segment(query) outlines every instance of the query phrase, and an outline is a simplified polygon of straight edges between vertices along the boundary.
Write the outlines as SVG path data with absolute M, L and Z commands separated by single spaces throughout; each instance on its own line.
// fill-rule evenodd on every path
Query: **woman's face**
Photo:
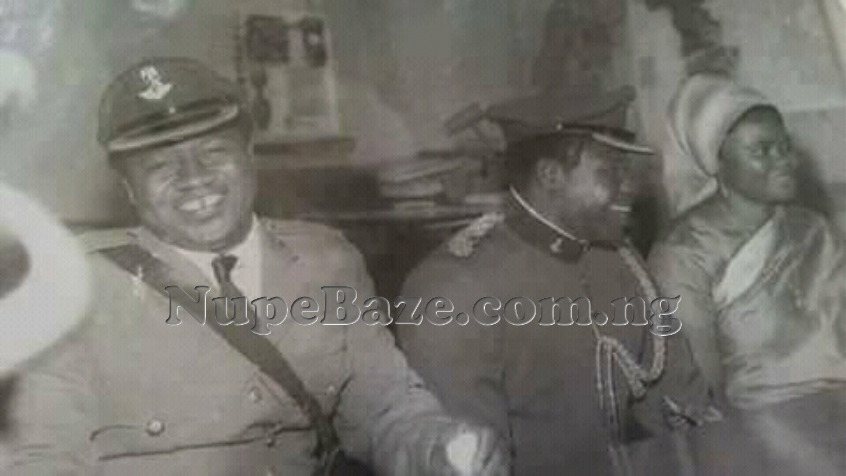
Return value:
M 759 202 L 771 204 L 789 202 L 795 198 L 798 187 L 796 173 L 798 161 L 780 114 L 772 107 L 760 107 L 752 109 L 742 116 L 725 138 L 720 151 L 720 167 L 719 176 L 722 184 L 748 198 Z

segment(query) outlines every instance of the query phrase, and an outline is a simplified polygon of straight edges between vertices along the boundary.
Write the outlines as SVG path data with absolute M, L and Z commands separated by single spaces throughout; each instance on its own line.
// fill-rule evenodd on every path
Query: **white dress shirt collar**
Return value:
M 238 259 L 232 271 L 232 280 L 243 292 L 253 299 L 260 297 L 261 281 L 261 253 L 262 245 L 259 219 L 253 215 L 251 227 L 249 232 L 243 241 L 228 250 L 221 253 L 187 250 L 174 247 L 180 254 L 202 271 L 205 276 L 210 279 L 210 284 L 217 285 L 212 266 L 212 260 L 221 254 L 234 256 Z

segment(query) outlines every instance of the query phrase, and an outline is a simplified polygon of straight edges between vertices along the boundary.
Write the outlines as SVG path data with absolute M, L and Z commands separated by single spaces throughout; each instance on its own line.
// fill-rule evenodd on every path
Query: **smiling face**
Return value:
M 119 159 L 131 201 L 135 207 L 142 224 L 163 241 L 185 249 L 204 251 L 216 251 L 226 249 L 240 242 L 249 231 L 256 188 L 256 179 L 246 141 L 237 128 L 230 128 L 174 144 L 136 152 L 127 157 Z
M 719 176 L 722 184 L 749 199 L 766 204 L 784 203 L 793 200 L 796 196 L 798 187 L 796 173 L 798 161 L 780 114 L 772 107 L 758 107 L 752 109 L 742 116 L 728 134 L 721 147 Z
M 628 204 L 622 193 L 625 170 L 625 157 L 622 152 L 594 141 L 588 141 L 583 148 L 580 162 L 568 175 L 568 180 L 562 191 L 563 198 L 577 208 L 587 227 L 590 239 L 615 241 L 620 238 L 628 214 L 623 211 Z
M 565 189 L 569 199 L 579 204 L 585 210 L 598 216 L 608 211 L 617 203 L 620 193 L 623 176 L 623 168 L 625 159 L 622 153 L 617 150 L 593 141 L 587 141 L 581 151 L 581 159 L 576 167 L 572 169 L 568 176 L 568 183 Z
M 543 202 L 548 215 L 554 218 L 558 223 L 585 238 L 596 241 L 615 241 L 620 239 L 627 215 L 626 210 L 628 200 L 622 190 L 625 177 L 626 158 L 621 151 L 592 140 L 582 139 L 561 151 L 562 157 L 554 158 L 541 158 L 536 167 L 537 181 L 540 190 L 535 194 L 535 202 Z

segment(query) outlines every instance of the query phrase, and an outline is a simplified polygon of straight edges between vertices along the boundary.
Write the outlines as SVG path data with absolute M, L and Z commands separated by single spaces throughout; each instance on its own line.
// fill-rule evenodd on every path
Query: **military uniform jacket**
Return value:
M 647 368 L 652 357 L 652 337 L 645 326 L 540 326 L 540 315 L 532 322 L 519 326 L 503 322 L 492 326 L 470 325 L 397 325 L 397 337 L 412 366 L 429 382 L 449 412 L 489 425 L 510 436 L 515 475 L 578 474 L 605 474 L 612 471 L 612 456 L 607 448 L 616 440 L 625 442 L 666 430 L 662 399 L 666 395 L 681 406 L 706 403 L 707 392 L 681 333 L 666 339 L 667 359 L 659 380 L 648 385 L 646 396 L 635 397 L 616 368 L 614 395 L 619 415 L 621 435 L 610 435 L 605 411 L 601 409 L 597 375 L 597 332 L 613 337 Z M 423 297 L 424 304 L 432 297 L 446 297 L 456 305 L 453 314 L 473 312 L 474 304 L 483 297 L 496 297 L 504 307 L 511 298 L 522 297 L 538 302 L 543 298 L 589 297 L 595 310 L 609 312 L 611 301 L 621 297 L 644 296 L 637 279 L 615 250 L 593 247 L 586 251 L 529 215 L 514 199 L 500 216 L 486 216 L 427 257 L 405 282 L 402 297 Z
M 22 369 L 9 406 L 9 436 L 2 444 L 2 474 L 86 474 L 222 475 L 309 474 L 314 470 L 316 437 L 309 420 L 287 393 L 215 333 L 185 314 L 180 325 L 168 325 L 169 303 L 164 296 L 97 253 L 91 256 L 96 274 L 93 308 L 81 327 L 50 351 Z M 385 473 L 413 472 L 400 462 L 420 463 L 413 456 L 423 454 L 447 420 L 436 400 L 427 392 L 395 346 L 391 334 L 383 326 L 303 326 L 288 318 L 268 335 L 327 412 L 331 412 L 345 451 Z M 322 226 L 297 222 L 265 222 L 262 232 L 263 284 L 266 297 L 281 296 L 289 306 L 297 297 L 312 296 L 322 306 L 320 286 L 349 286 L 357 289 L 359 301 L 372 295 L 372 286 L 359 253 L 338 232 Z M 185 283 L 209 284 L 202 274 L 171 248 L 143 239 L 144 232 L 128 231 L 120 241 L 135 243 L 178 270 Z

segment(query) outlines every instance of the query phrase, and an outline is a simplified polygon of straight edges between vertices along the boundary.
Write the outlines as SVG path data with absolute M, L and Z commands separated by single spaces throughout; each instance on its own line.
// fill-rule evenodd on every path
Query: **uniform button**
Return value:
M 260 390 L 256 387 L 251 387 L 249 391 L 248 392 L 248 399 L 253 403 L 257 403 L 261 401 L 262 399 L 262 395 Z
M 151 436 L 159 436 L 164 432 L 165 428 L 164 422 L 160 420 L 156 419 L 152 419 L 146 424 L 145 429 L 146 433 Z
M 265 473 L 263 473 L 267 476 L 275 476 L 278 474 L 275 468 L 276 467 L 270 466 L 268 468 L 267 466 Z
M 327 394 L 332 395 L 334 395 L 335 394 L 337 390 L 335 386 L 333 385 L 329 385 L 326 390 Z
M 564 239 L 559 237 L 555 241 L 551 243 L 549 247 L 550 251 L 554 254 L 557 254 L 561 252 L 564 241 Z
M 798 309 L 802 309 L 804 305 L 804 301 L 803 296 L 800 290 L 795 287 L 791 287 L 790 290 L 792 294 L 794 306 Z

